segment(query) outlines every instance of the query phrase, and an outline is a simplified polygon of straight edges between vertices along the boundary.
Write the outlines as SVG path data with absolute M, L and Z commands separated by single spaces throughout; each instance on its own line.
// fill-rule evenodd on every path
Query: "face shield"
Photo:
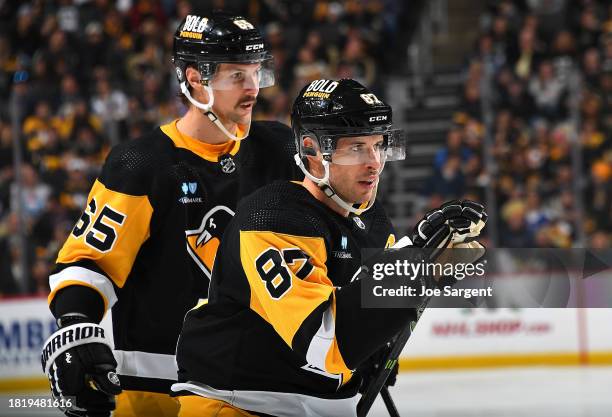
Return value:
M 274 61 L 271 55 L 258 62 L 224 62 L 216 64 L 216 69 L 213 75 L 208 77 L 203 78 L 207 83 L 208 86 L 214 90 L 222 90 L 226 91 L 231 90 L 257 89 L 266 88 L 274 85 L 275 81 L 274 68 Z M 198 67 L 201 74 L 207 74 L 209 63 L 203 62 L 199 62 Z
M 358 206 L 354 203 L 345 201 L 334 189 L 330 175 L 330 164 L 347 165 L 356 165 L 372 163 L 379 164 L 378 173 L 382 172 L 386 161 L 396 161 L 405 159 L 406 153 L 406 142 L 404 133 L 400 130 L 390 130 L 377 135 L 372 134 L 349 136 L 345 133 L 337 136 L 324 134 L 320 136 L 318 141 L 314 139 L 315 135 L 304 132 L 299 141 L 299 153 L 295 155 L 295 161 L 306 177 L 314 182 L 338 205 L 349 212 L 358 215 L 369 209 L 375 201 L 378 185 L 376 184 L 370 200 Z M 315 156 L 322 164 L 325 173 L 320 177 L 314 176 L 305 165 L 302 158 L 307 156 Z
M 406 153 L 406 144 L 404 132 L 400 130 L 392 130 L 379 135 L 365 135 L 353 136 L 339 135 L 337 136 L 325 135 L 320 136 L 321 150 L 324 159 L 332 163 L 340 165 L 357 165 L 375 162 L 380 164 L 382 169 L 386 161 L 396 161 L 405 159 Z

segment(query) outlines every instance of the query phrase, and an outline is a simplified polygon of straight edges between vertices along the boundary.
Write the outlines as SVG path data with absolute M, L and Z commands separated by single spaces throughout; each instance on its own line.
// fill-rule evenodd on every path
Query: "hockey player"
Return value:
M 258 30 L 242 17 L 216 13 L 210 16 L 189 15 L 179 26 L 174 37 L 173 61 L 182 93 L 190 107 L 183 117 L 157 129 L 142 138 L 121 144 L 112 150 L 90 192 L 85 210 L 59 253 L 56 270 L 50 277 L 50 308 L 60 328 L 49 340 L 43 352 L 43 367 L 49 378 L 53 395 L 58 399 L 77 398 L 62 402 L 67 416 L 108 415 L 115 406 L 114 395 L 118 394 L 115 416 L 176 416 L 179 402 L 167 395 L 176 377 L 175 348 L 185 313 L 207 295 L 211 270 L 220 239 L 234 212 L 238 200 L 274 179 L 300 179 L 301 175 L 293 160 L 295 150 L 289 127 L 276 123 L 251 123 L 251 112 L 260 88 L 270 87 L 274 82 L 272 59 Z M 111 308 L 115 352 L 111 352 L 111 338 L 98 323 Z
M 187 314 L 177 348 L 179 383 L 172 385 L 181 403 L 180 417 L 215 416 L 225 417 L 254 416 L 301 417 L 306 416 L 355 416 L 357 395 L 362 378 L 355 370 L 415 317 L 415 309 L 361 309 L 360 280 L 352 280 L 360 266 L 362 248 L 383 248 L 395 243 L 392 227 L 383 209 L 375 199 L 380 174 L 386 161 L 402 159 L 405 153 L 400 131 L 392 129 L 392 109 L 359 83 L 346 80 L 318 80 L 305 87 L 297 97 L 292 110 L 292 125 L 299 152 L 295 159 L 307 177 L 303 182 L 280 181 L 264 187 L 246 199 L 229 225 L 220 247 L 212 277 L 208 304 L 198 307 Z M 420 238 L 426 247 L 433 236 L 444 246 L 454 232 L 442 210 L 431 214 L 419 224 Z M 463 216 L 460 204 L 457 216 Z

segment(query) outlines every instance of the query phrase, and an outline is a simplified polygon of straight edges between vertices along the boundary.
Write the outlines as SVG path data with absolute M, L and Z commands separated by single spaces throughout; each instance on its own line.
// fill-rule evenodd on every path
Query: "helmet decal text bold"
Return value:
M 195 15 L 188 15 L 182 28 L 180 33 L 180 37 L 183 37 L 197 39 L 202 39 L 202 33 L 204 30 L 208 21 L 208 18 Z
M 316 80 L 310 83 L 302 97 L 315 97 L 327 99 L 330 95 L 330 93 L 334 91 L 338 85 L 338 82 L 324 79 L 319 79 L 321 80 Z

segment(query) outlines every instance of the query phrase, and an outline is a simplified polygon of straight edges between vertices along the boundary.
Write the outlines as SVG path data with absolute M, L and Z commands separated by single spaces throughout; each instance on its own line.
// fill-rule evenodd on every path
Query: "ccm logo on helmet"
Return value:
M 380 121 L 386 121 L 388 117 L 387 115 L 383 115 L 379 116 L 373 116 L 369 118 L 369 122 Z
M 259 50 L 264 48 L 264 44 L 262 42 L 261 44 L 257 44 L 249 45 L 246 46 L 246 51 L 254 51 Z

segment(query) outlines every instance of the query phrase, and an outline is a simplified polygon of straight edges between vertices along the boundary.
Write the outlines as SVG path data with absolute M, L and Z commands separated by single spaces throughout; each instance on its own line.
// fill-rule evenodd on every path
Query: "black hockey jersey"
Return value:
M 122 389 L 166 392 L 176 378 L 175 347 L 185 313 L 207 294 L 212 267 L 222 234 L 232 218 L 239 199 L 275 179 L 301 179 L 300 174 L 293 160 L 294 147 L 290 128 L 275 122 L 253 122 L 249 137 L 243 141 L 216 145 L 207 144 L 181 134 L 174 121 L 157 129 L 147 136 L 119 145 L 112 150 L 89 195 L 87 207 L 58 255 L 56 272 L 50 277 L 51 293 L 48 298 L 53 312 L 55 295 L 64 288 L 73 285 L 87 286 L 96 290 L 104 300 L 105 310 L 112 307 L 114 343 Z
M 312 411 L 321 406 L 326 415 L 346 415 L 347 410 L 355 411 L 355 400 L 358 384 L 345 357 L 348 347 L 339 345 L 335 318 L 337 288 L 349 284 L 361 265 L 361 249 L 390 247 L 395 241 L 390 222 L 378 202 L 362 217 L 342 217 L 314 198 L 299 182 L 277 182 L 263 188 L 244 201 L 224 235 L 213 272 L 208 303 L 191 311 L 187 315 L 177 348 L 180 383 L 172 387 L 174 391 L 185 394 L 194 393 L 207 397 L 220 399 L 251 412 L 281 416 L 290 415 L 319 415 Z

